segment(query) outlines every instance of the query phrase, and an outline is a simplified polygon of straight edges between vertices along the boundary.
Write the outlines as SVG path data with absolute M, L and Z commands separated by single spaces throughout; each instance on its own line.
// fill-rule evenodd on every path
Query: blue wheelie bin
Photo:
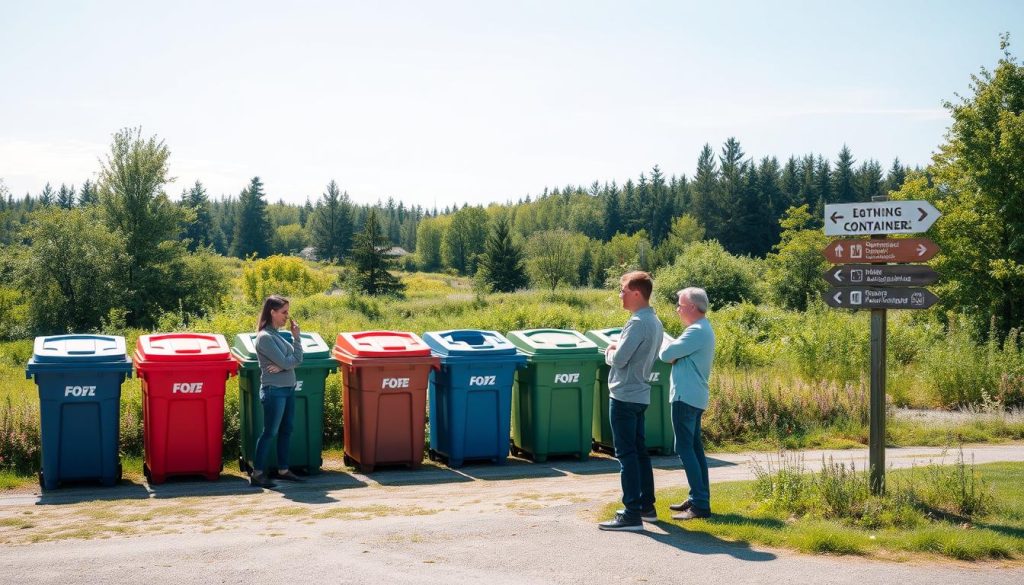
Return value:
M 132 373 L 132 363 L 127 355 L 125 339 L 119 336 L 91 335 L 60 335 L 35 338 L 33 355 L 26 367 L 26 378 L 34 378 L 39 393 L 42 454 L 42 469 L 39 475 L 40 486 L 46 489 L 56 488 L 63 481 L 95 480 L 105 485 L 114 485 L 121 479 L 122 471 L 119 456 L 119 424 L 121 383 Z
M 440 369 L 432 373 L 428 394 L 429 402 L 430 445 L 429 456 L 431 460 L 445 459 L 450 467 L 459 467 L 467 460 L 488 460 L 498 463 L 504 462 L 509 452 L 512 388 L 516 369 L 526 363 L 526 357 L 517 351 L 516 347 L 497 331 L 451 330 L 424 333 L 423 340 L 440 360 Z

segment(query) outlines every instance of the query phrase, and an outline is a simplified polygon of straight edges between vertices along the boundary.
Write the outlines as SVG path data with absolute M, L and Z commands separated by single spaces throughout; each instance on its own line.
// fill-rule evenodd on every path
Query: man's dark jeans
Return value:
M 704 411 L 681 401 L 672 401 L 672 420 L 675 437 L 675 450 L 683 465 L 690 488 L 690 499 L 695 510 L 703 512 L 710 512 L 710 495 L 707 460 L 705 455 L 702 436 L 701 419 Z
M 620 463 L 620 473 L 626 522 L 641 521 L 641 512 L 655 507 L 653 470 L 645 441 L 645 421 L 644 414 L 648 405 L 621 401 L 610 398 L 609 416 L 615 455 Z

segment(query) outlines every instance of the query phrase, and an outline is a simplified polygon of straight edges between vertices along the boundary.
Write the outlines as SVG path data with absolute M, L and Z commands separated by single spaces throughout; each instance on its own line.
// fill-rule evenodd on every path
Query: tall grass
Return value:
M 709 316 L 717 335 L 716 360 L 712 377 L 711 401 L 703 423 L 710 443 L 717 447 L 741 446 L 778 447 L 836 446 L 862 443 L 867 437 L 867 359 L 868 315 L 862 312 L 836 311 L 814 301 L 805 313 L 743 302 L 714 311 Z M 340 290 L 319 293 L 338 270 L 322 266 L 306 272 L 274 262 L 274 280 L 295 273 L 303 285 L 292 289 L 292 314 L 305 331 L 318 332 L 331 344 L 339 332 L 386 329 L 418 332 L 471 328 L 504 331 L 534 328 L 599 329 L 622 325 L 627 317 L 612 289 L 568 289 L 483 295 L 474 292 L 471 280 L 443 274 L 410 273 L 402 276 L 407 288 L 406 298 L 371 298 Z M 984 339 L 963 320 L 953 319 L 948 329 L 933 316 L 891 311 L 889 325 L 889 390 L 894 405 L 953 407 L 984 404 L 991 410 L 1024 405 L 1024 364 L 1017 332 L 1002 340 Z M 30 471 L 38 465 L 38 402 L 35 384 L 24 377 L 24 368 L 32 353 L 31 339 L 0 343 L 0 469 Z M 232 343 L 235 334 L 254 330 L 257 310 L 252 265 L 238 262 L 235 292 L 214 315 L 183 320 L 170 313 L 160 325 L 177 331 L 222 332 Z M 141 389 L 137 380 L 129 380 L 122 388 L 121 446 L 126 455 L 139 455 L 142 449 Z M 340 377 L 330 376 L 327 382 L 324 429 L 325 446 L 339 446 L 342 436 Z M 1024 435 L 1024 424 L 997 421 L 977 429 L 958 427 L 950 432 L 949 440 Z M 238 451 L 237 381 L 227 384 L 224 436 L 226 456 Z M 679 335 L 683 327 L 671 306 L 656 299 L 654 308 L 671 336 Z M 112 324 L 103 333 L 124 335 L 131 349 L 139 336 L 149 332 Z M 919 439 L 914 427 L 892 425 L 898 437 Z

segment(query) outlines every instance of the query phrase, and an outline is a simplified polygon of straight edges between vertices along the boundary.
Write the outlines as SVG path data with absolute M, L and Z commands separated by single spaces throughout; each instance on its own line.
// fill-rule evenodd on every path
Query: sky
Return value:
M 1011 53 L 1024 56 L 1024 2 L 1008 0 L 815 2 L 557 1 L 264 2 L 259 0 L 200 2 L 1 0 L 0 5 L 0 179 L 14 196 L 96 178 L 115 131 L 141 125 L 143 135 L 160 137 L 170 149 L 171 198 L 199 179 L 212 197 L 237 194 L 258 175 L 270 201 L 314 202 L 332 179 L 359 204 L 392 198 L 428 208 L 515 200 L 551 187 L 628 180 L 658 165 L 666 175 L 693 175 L 699 150 L 707 142 L 718 152 L 726 138 L 737 137 L 749 158 L 820 153 L 833 159 L 845 143 L 859 163 L 872 157 L 888 168 L 895 157 L 910 165 L 927 165 L 951 122 L 942 102 L 970 93 L 970 75 L 996 67 L 1000 32 L 1011 32 Z

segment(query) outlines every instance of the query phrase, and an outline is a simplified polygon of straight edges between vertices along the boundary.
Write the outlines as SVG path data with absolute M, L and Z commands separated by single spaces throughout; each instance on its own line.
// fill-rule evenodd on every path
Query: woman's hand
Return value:
M 293 339 L 299 339 L 300 335 L 300 330 L 299 326 L 293 319 L 289 318 L 290 323 L 290 327 Z
M 274 364 L 270 364 L 267 369 L 269 373 L 275 374 L 280 372 L 284 370 L 281 368 Z

